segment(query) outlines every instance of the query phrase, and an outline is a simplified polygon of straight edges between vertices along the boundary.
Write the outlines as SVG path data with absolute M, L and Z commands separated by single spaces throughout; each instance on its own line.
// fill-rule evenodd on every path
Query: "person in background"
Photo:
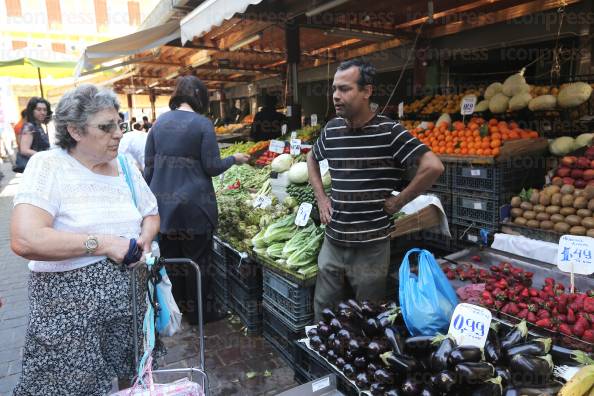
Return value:
M 14 125 L 13 130 L 14 130 L 17 147 L 17 150 L 20 146 L 20 141 L 22 129 L 25 123 L 27 122 L 26 117 L 26 109 L 23 109 L 20 114 L 21 116 L 20 120 Z
M 19 153 L 21 157 L 21 164 L 17 159 L 17 165 L 14 169 L 15 172 L 22 172 L 31 157 L 38 152 L 48 150 L 50 147 L 49 136 L 43 127 L 51 118 L 52 114 L 50 104 L 47 100 L 39 97 L 33 97 L 28 102 L 25 116 L 27 120 L 24 124 L 20 136 Z
M 142 131 L 143 129 L 142 125 L 139 123 L 134 123 L 132 126 L 133 130 L 136 131 Z
M 212 122 L 202 114 L 208 110 L 208 92 L 204 83 L 194 76 L 185 76 L 177 79 L 175 89 L 169 101 L 170 111 L 159 116 L 148 135 L 145 152 L 145 177 L 158 202 L 161 217 L 160 240 L 161 255 L 166 258 L 190 258 L 200 265 L 202 275 L 204 321 L 211 321 L 220 318 L 212 291 L 214 269 L 209 259 L 213 233 L 216 229 L 218 221 L 217 203 L 212 180 L 235 164 L 245 164 L 249 159 L 248 155 L 237 153 L 225 158 L 221 158 Z M 172 282 L 174 297 L 191 324 L 197 324 L 196 278 L 194 271 L 185 266 L 180 268 L 169 266 L 167 271 Z
M 361 60 L 351 60 L 342 63 L 335 74 L 333 84 L 333 98 L 337 116 L 326 124 L 307 158 L 309 178 L 318 204 L 321 222 L 327 225 L 325 231 L 326 235 L 318 259 L 318 273 L 315 290 L 314 309 L 316 320 L 321 320 L 321 312 L 324 308 L 335 305 L 345 298 L 376 301 L 385 299 L 387 291 L 387 280 L 390 262 L 390 243 L 389 239 L 390 217 L 409 202 L 431 187 L 445 169 L 437 156 L 398 123 L 371 110 L 370 101 L 374 86 L 375 68 L 370 64 Z M 403 171 L 418 163 L 418 170 L 412 181 L 396 197 L 390 194 L 398 188 Z M 330 198 L 326 195 L 321 178 L 319 161 L 327 160 L 332 181 Z M 349 285 L 355 296 L 348 296 Z
M 261 109 L 255 116 L 251 128 L 250 139 L 254 141 L 258 141 L 274 139 L 280 137 L 282 134 L 282 125 L 287 122 L 285 115 L 276 111 L 276 97 L 267 94 L 264 99 L 264 105 Z
M 142 172 L 144 169 L 145 159 L 144 161 L 145 153 L 145 147 L 147 139 L 147 131 L 146 133 L 138 122 L 133 127 L 134 129 L 124 134 L 120 142 L 118 149 L 118 153 L 124 155 L 129 156 L 130 158 Z
M 149 131 L 152 126 L 152 123 L 150 123 L 147 116 L 143 116 L 143 121 L 142 128 L 147 132 Z
M 160 228 L 156 200 L 139 171 L 130 165 L 131 177 L 137 198 L 137 205 L 117 160 L 117 147 L 122 136 L 118 113 L 119 104 L 115 93 L 89 85 L 81 85 L 63 95 L 57 106 L 55 118 L 57 149 L 33 155 L 24 173 L 20 188 L 14 199 L 14 209 L 11 222 L 11 248 L 16 254 L 29 260 L 30 277 L 29 284 L 30 311 L 23 356 L 22 375 L 13 395 L 107 395 L 112 387 L 112 379 L 117 376 L 124 387 L 135 373 L 133 326 L 138 325 L 138 334 L 142 336 L 142 318 L 146 305 L 146 270 L 131 271 L 123 264 L 125 256 L 135 250 L 132 238 L 144 253 L 150 253 L 151 243 Z M 133 296 L 131 286 L 132 273 L 137 275 L 137 295 Z M 138 300 L 138 317 L 132 317 L 132 297 Z

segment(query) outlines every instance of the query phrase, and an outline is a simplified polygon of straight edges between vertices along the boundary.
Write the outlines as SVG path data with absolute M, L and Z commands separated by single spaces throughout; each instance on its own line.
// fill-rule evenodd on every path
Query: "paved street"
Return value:
M 293 380 L 293 372 L 276 354 L 268 343 L 261 337 L 249 337 L 244 335 L 241 324 L 233 316 L 206 326 L 206 365 L 210 380 L 212 395 L 273 395 L 297 385 Z M 28 274 L 27 261 L 12 254 L 9 244 L 9 223 L 13 197 L 21 175 L 15 176 L 10 169 L 10 164 L 3 163 L 0 167 L 5 176 L 0 182 L 0 275 L 0 299 L 2 303 L 0 310 L 0 395 L 8 395 L 18 380 L 21 370 L 22 349 L 28 317 L 28 297 L 27 288 Z M 168 354 L 161 363 L 161 367 L 174 368 L 191 367 L 197 363 L 198 350 L 197 333 L 196 329 L 184 324 L 184 331 L 171 338 L 164 339 L 168 349 Z M 173 377 L 165 378 L 157 376 L 157 380 L 170 381 Z

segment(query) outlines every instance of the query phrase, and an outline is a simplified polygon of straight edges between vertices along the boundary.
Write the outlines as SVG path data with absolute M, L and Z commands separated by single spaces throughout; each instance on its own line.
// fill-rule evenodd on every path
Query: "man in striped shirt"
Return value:
M 374 113 L 370 107 L 370 98 L 373 92 L 375 69 L 372 65 L 360 60 L 351 60 L 341 64 L 334 77 L 333 88 L 333 99 L 337 116 L 328 122 L 307 158 L 310 182 L 314 190 L 320 213 L 321 222 L 326 225 L 326 236 L 318 260 L 318 274 L 315 293 L 315 313 L 318 320 L 323 309 L 334 305 L 346 298 L 354 297 L 358 300 L 380 300 L 386 297 L 386 283 L 390 262 L 389 230 L 390 226 L 390 216 L 428 189 L 442 173 L 444 168 L 439 158 L 398 123 L 382 115 Z M 319 162 L 327 160 L 332 181 L 331 196 L 327 196 L 322 185 Z M 395 197 L 390 192 L 399 189 L 401 177 L 405 169 L 414 165 L 418 166 L 416 177 Z M 355 296 L 348 296 L 350 288 Z

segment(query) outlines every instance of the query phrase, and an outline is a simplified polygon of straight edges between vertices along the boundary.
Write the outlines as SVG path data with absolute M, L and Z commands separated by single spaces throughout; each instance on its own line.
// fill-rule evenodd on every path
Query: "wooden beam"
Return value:
M 454 14 L 466 12 L 470 11 L 474 9 L 493 4 L 502 0 L 479 0 L 466 4 L 446 10 L 440 12 L 434 13 L 433 17 L 434 21 Z M 427 21 L 429 16 L 424 17 L 418 18 L 395 26 L 395 29 L 405 29 L 419 25 Z
M 405 42 L 402 40 L 397 38 L 379 43 L 372 44 L 358 48 L 350 50 L 340 51 L 337 54 L 337 59 L 342 60 L 365 56 L 375 52 L 381 51 L 397 47 L 403 44 Z
M 238 32 L 232 33 L 222 38 L 218 42 L 218 47 L 222 49 L 227 49 L 233 45 L 270 27 L 275 25 L 274 23 L 254 22 L 245 27 Z

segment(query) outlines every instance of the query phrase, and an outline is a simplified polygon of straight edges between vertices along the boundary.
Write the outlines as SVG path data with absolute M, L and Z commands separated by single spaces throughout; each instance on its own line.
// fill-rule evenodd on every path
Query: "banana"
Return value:
M 594 385 L 594 365 L 589 365 L 583 367 L 572 377 L 570 381 L 566 383 L 560 391 L 558 396 L 582 396 L 585 394 L 592 395 L 592 392 L 589 392 Z

